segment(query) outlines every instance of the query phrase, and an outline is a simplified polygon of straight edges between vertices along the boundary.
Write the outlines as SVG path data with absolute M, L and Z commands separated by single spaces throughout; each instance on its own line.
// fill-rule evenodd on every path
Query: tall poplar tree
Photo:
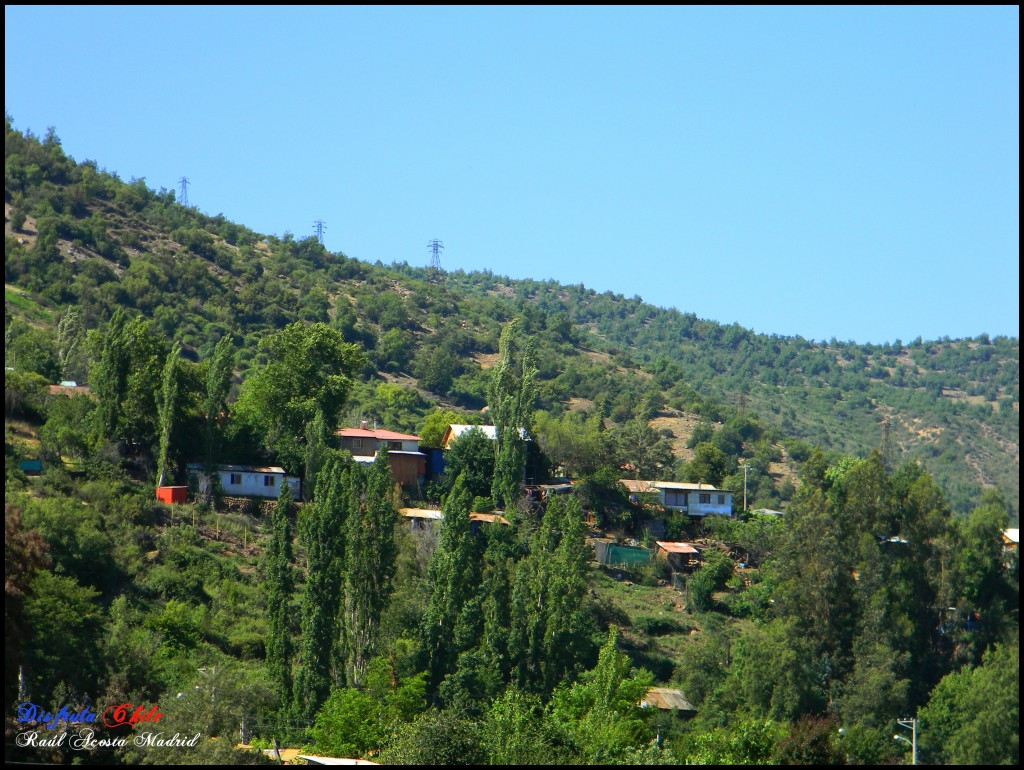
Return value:
M 203 458 L 207 477 L 218 478 L 214 472 L 219 452 L 219 445 L 222 415 L 226 412 L 226 400 L 231 386 L 236 354 L 234 344 L 230 335 L 224 335 L 216 344 L 212 354 L 206 364 L 202 405 L 205 443 Z
M 158 459 L 157 463 L 158 475 L 158 486 L 164 486 L 165 480 L 168 473 L 168 459 L 178 401 L 180 386 L 179 365 L 178 361 L 181 348 L 179 343 L 175 342 L 166 359 L 163 371 L 161 390 L 157 407 L 158 411 L 159 432 Z
M 292 500 L 290 486 L 283 483 L 271 519 L 271 539 L 265 554 L 268 627 L 266 641 L 266 661 L 272 680 L 278 688 L 281 702 L 286 708 L 291 704 L 293 688 L 292 663 L 294 648 L 291 631 L 292 603 L 295 582 L 290 514 Z
M 577 499 L 555 497 L 549 501 L 540 525 L 531 538 L 530 552 L 516 567 L 510 612 L 509 655 L 515 682 L 521 689 L 539 692 L 549 692 L 576 667 L 586 648 L 590 625 L 583 603 L 586 590 L 587 563 L 581 505 Z
M 453 671 L 460 650 L 455 646 L 456 630 L 461 610 L 471 601 L 479 579 L 479 563 L 475 556 L 470 523 L 471 496 L 466 487 L 464 477 L 460 475 L 444 503 L 440 536 L 428 570 L 428 580 L 431 590 L 430 600 L 423 620 L 424 645 L 428 655 L 428 691 L 435 696 L 443 678 Z
M 386 448 L 382 447 L 367 473 L 353 467 L 353 472 L 360 480 L 358 508 L 350 512 L 346 525 L 343 644 L 345 655 L 346 678 L 350 687 L 362 687 L 368 665 L 375 653 L 380 627 L 380 619 L 388 604 L 393 587 L 391 582 L 395 569 L 397 550 L 394 537 L 394 527 L 397 514 L 392 502 L 394 487 Z
M 496 505 L 509 512 L 520 497 L 526 459 L 526 449 L 523 431 L 529 429 L 537 393 L 534 338 L 530 337 L 520 344 L 519 338 L 520 320 L 514 319 L 504 327 L 499 340 L 499 360 L 493 371 L 488 390 L 488 399 L 495 428 L 495 467 L 492 485 L 492 497 Z
M 339 453 L 330 453 L 322 469 L 315 502 L 305 508 L 299 531 L 307 554 L 307 576 L 301 611 L 301 642 L 295 686 L 296 716 L 305 719 L 312 719 L 329 694 L 334 679 L 336 643 L 339 637 L 339 615 L 341 602 L 346 523 L 352 506 L 352 461 L 345 461 Z

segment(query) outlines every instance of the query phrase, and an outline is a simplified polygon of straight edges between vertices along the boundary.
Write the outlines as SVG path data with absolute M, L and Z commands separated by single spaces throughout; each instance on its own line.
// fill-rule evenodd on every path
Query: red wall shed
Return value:
M 163 486 L 156 488 L 156 499 L 167 504 L 180 503 L 186 503 L 188 498 L 188 486 Z

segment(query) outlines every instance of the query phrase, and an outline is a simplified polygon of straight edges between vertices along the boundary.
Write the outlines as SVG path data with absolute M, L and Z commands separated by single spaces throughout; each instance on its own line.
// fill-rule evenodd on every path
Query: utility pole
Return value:
M 745 513 L 747 510 L 747 479 L 748 467 L 744 462 L 743 466 L 744 473 L 744 502 L 743 509 Z
M 909 741 L 903 736 L 897 734 L 893 736 L 894 740 L 902 741 L 911 745 L 912 749 L 912 764 L 917 765 L 916 732 L 916 718 L 896 719 L 897 724 L 912 730 L 912 739 Z
M 323 232 L 326 228 L 325 224 L 322 219 L 318 219 L 314 221 L 315 233 L 317 239 L 320 244 L 323 245 Z
M 180 186 L 179 203 L 185 207 L 189 207 L 188 192 L 189 181 L 188 178 L 183 176 L 179 181 Z

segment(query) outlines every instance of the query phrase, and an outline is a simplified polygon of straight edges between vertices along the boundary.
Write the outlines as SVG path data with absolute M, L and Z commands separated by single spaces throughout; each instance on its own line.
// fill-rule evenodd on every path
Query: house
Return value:
M 619 483 L 623 484 L 630 493 L 630 501 L 637 502 L 641 494 L 656 494 L 661 505 L 667 509 L 684 513 L 692 517 L 702 517 L 712 514 L 732 517 L 732 493 L 715 487 L 710 484 L 658 481 L 620 479 Z
M 372 463 L 382 447 L 387 449 L 391 473 L 396 482 L 403 486 L 419 486 L 426 476 L 426 455 L 419 450 L 420 437 L 369 427 L 365 420 L 358 428 L 342 428 L 335 432 L 340 438 L 341 448 L 351 453 L 355 462 Z
M 276 466 L 259 467 L 240 465 L 219 465 L 215 471 L 220 483 L 220 488 L 224 495 L 276 499 L 279 494 L 281 484 L 288 483 L 294 500 L 301 500 L 301 478 L 286 475 L 284 468 Z M 210 479 L 200 463 L 191 463 L 186 466 L 188 474 L 200 493 L 204 495 L 209 492 Z
M 656 541 L 655 557 L 666 561 L 673 570 L 688 570 L 700 565 L 699 551 L 693 544 L 682 542 L 676 542 Z

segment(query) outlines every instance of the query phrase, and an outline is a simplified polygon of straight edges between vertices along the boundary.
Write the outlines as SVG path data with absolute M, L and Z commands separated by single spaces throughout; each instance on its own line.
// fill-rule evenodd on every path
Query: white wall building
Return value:
M 237 465 L 220 465 L 215 472 L 219 478 L 222 493 L 229 496 L 252 497 L 275 499 L 279 496 L 281 483 L 287 483 L 291 489 L 293 500 L 301 500 L 301 479 L 286 475 L 284 468 L 276 466 L 260 467 Z M 195 478 L 198 490 L 202 495 L 208 492 L 210 480 L 200 464 L 192 463 L 187 466 L 188 475 Z
M 676 482 L 620 479 L 621 483 L 634 495 L 645 493 L 656 493 L 662 506 L 667 509 L 681 512 L 693 517 L 703 517 L 710 514 L 733 517 L 732 502 L 732 493 L 715 487 L 709 484 Z

